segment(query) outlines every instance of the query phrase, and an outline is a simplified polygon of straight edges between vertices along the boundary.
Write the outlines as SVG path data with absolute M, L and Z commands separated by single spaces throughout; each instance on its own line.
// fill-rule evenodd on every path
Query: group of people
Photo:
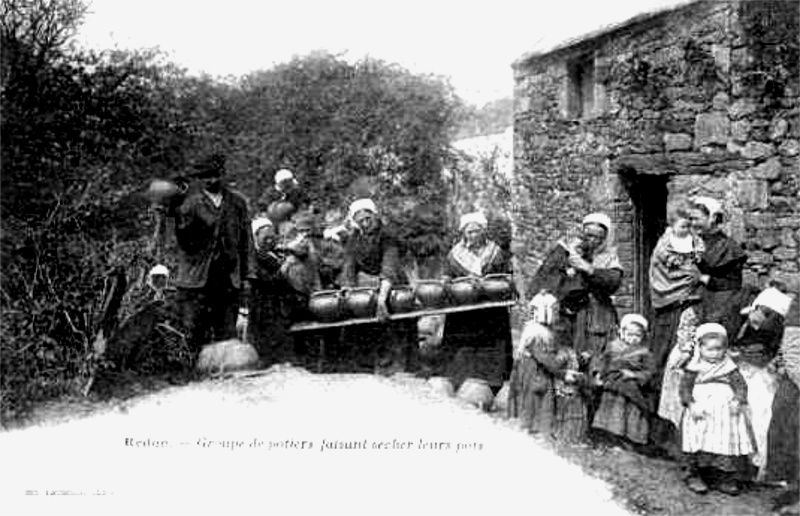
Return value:
M 278 171 L 265 208 L 251 219 L 245 197 L 224 185 L 225 156 L 213 155 L 198 164 L 187 185 L 157 201 L 160 212 L 174 218 L 179 257 L 176 284 L 181 316 L 193 348 L 236 336 L 237 317 L 247 313 L 249 338 L 265 366 L 289 361 L 299 363 L 321 337 L 329 346 L 327 353 L 344 353 L 355 370 L 388 373 L 403 371 L 450 378 L 455 388 L 468 379 L 481 379 L 496 393 L 509 381 L 509 415 L 519 419 L 530 431 L 570 441 L 602 440 L 648 453 L 659 451 L 680 458 L 688 487 L 700 493 L 712 488 L 734 495 L 748 482 L 767 479 L 797 481 L 797 387 L 780 368 L 779 350 L 792 298 L 775 283 L 760 292 L 743 284 L 743 270 L 747 257 L 741 245 L 722 231 L 723 212 L 719 201 L 701 196 L 669 208 L 669 225 L 651 255 L 649 280 L 653 315 L 629 314 L 619 319 L 612 298 L 621 285 L 625 271 L 611 243 L 612 222 L 606 214 L 594 213 L 583 218 L 579 234 L 556 242 L 528 286 L 532 319 L 525 324 L 518 346 L 512 350 L 509 311 L 505 308 L 450 314 L 445 320 L 441 342 L 430 354 L 418 342 L 414 320 L 388 322 L 392 288 L 409 282 L 401 264 L 401 246 L 384 224 L 376 202 L 365 197 L 351 202 L 344 223 L 321 232 L 311 202 L 289 170 Z M 376 290 L 378 323 L 359 325 L 310 336 L 291 335 L 290 325 L 307 317 L 308 298 L 322 288 L 372 287 Z M 508 253 L 489 238 L 487 217 L 479 211 L 461 216 L 458 238 L 446 257 L 443 278 L 512 272 Z
M 417 324 L 413 319 L 389 321 L 389 297 L 394 288 L 410 283 L 402 263 L 400 243 L 385 224 L 377 204 L 370 198 L 357 198 L 347 206 L 345 221 L 322 231 L 312 202 L 291 171 L 284 169 L 275 173 L 273 189 L 261 197 L 261 206 L 251 220 L 247 200 L 225 184 L 225 156 L 215 154 L 198 163 L 179 189 L 154 198 L 158 213 L 174 219 L 174 231 L 178 247 L 177 304 L 190 346 L 198 352 L 203 345 L 237 337 L 237 320 L 247 319 L 247 340 L 257 349 L 263 366 L 288 362 L 308 367 L 324 345 L 326 362 L 340 364 L 345 370 L 389 373 L 404 371 L 449 375 L 457 385 L 469 378 L 484 378 L 495 391 L 499 390 L 511 370 L 511 335 L 508 309 L 488 310 L 482 317 L 452 316 L 446 322 L 444 343 L 433 353 L 419 353 Z M 372 287 L 377 292 L 376 315 L 380 322 L 317 332 L 291 333 L 293 323 L 310 319 L 308 300 L 320 290 Z M 452 277 L 511 271 L 507 253 L 487 237 L 488 222 L 484 214 L 475 212 L 461 218 L 459 238 L 448 255 L 443 275 Z
M 289 332 L 291 324 L 308 318 L 308 300 L 312 294 L 325 288 L 371 285 L 378 288 L 378 315 L 385 316 L 388 290 L 401 280 L 398 245 L 384 230 L 375 203 L 368 199 L 359 199 L 350 205 L 346 223 L 322 235 L 313 204 L 290 169 L 283 169 L 274 174 L 274 187 L 260 199 L 262 206 L 251 219 L 251 206 L 242 194 L 229 187 L 225 180 L 225 155 L 214 154 L 197 163 L 190 174 L 182 177 L 175 187 L 152 197 L 162 225 L 169 218 L 174 220 L 174 233 L 177 246 L 176 304 L 190 348 L 198 352 L 206 344 L 244 336 L 257 349 L 262 366 L 278 363 L 302 363 L 314 349 L 312 338 L 295 337 Z M 379 360 L 383 366 L 391 352 L 384 350 Z M 365 328 L 364 334 L 376 328 Z
M 778 282 L 770 282 L 762 291 L 743 285 L 743 271 L 747 256 L 741 245 L 722 231 L 723 213 L 720 202 L 706 196 L 679 201 L 668 210 L 669 225 L 652 253 L 649 270 L 652 317 L 632 313 L 618 319 L 611 297 L 621 285 L 623 269 L 608 241 L 613 226 L 609 217 L 599 212 L 584 217 L 579 236 L 558 241 L 548 253 L 529 287 L 531 316 L 514 351 L 508 412 L 531 432 L 570 441 L 616 445 L 643 453 L 676 458 L 688 487 L 699 494 L 715 489 L 733 496 L 755 481 L 787 482 L 796 487 L 798 474 L 798 388 L 782 367 L 780 352 L 786 321 L 793 299 Z

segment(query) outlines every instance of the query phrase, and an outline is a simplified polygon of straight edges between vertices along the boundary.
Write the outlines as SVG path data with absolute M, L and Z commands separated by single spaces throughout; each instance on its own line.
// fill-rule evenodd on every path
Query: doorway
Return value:
M 633 254 L 634 309 L 652 321 L 653 314 L 651 306 L 649 291 L 649 270 L 650 258 L 659 238 L 663 233 L 667 225 L 668 175 L 651 175 L 641 174 L 632 169 L 620 171 L 620 175 L 632 202 L 633 210 L 632 226 Z

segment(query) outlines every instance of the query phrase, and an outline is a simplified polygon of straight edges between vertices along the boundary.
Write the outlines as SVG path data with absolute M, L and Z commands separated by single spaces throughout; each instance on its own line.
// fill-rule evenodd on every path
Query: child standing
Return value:
M 648 419 L 652 411 L 651 404 L 643 392 L 643 388 L 651 378 L 654 366 L 652 354 L 643 343 L 648 327 L 647 319 L 638 314 L 628 314 L 621 319 L 619 337 L 608 344 L 602 355 L 591 366 L 593 381 L 601 390 L 600 402 L 592 421 L 592 428 L 602 431 L 638 445 L 647 445 L 649 432 Z
M 682 421 L 682 448 L 688 471 L 687 486 L 697 493 L 707 492 L 709 482 L 718 491 L 734 496 L 740 492 L 739 477 L 755 448 L 752 430 L 747 414 L 747 388 L 744 378 L 727 352 L 727 332 L 721 324 L 707 323 L 697 327 L 696 336 L 698 352 L 686 367 L 680 385 L 680 399 L 685 408 Z
M 530 305 L 533 312 L 532 320 L 528 321 L 523 330 L 518 347 L 514 351 L 514 365 L 510 379 L 508 412 L 510 417 L 520 419 L 522 426 L 530 432 L 569 441 L 581 441 L 585 436 L 587 412 L 586 405 L 579 388 L 581 375 L 578 371 L 578 358 L 574 349 L 564 346 L 559 340 L 558 302 L 552 294 L 540 293 L 531 300 Z
M 263 367 L 294 360 L 293 339 L 288 330 L 291 324 L 290 316 L 290 308 L 294 303 L 294 297 L 289 286 L 280 274 L 282 257 L 276 253 L 277 231 L 271 220 L 264 215 L 259 215 L 251 223 L 253 242 L 251 250 L 249 271 L 251 283 L 249 321 L 247 326 L 248 340 L 257 350 Z

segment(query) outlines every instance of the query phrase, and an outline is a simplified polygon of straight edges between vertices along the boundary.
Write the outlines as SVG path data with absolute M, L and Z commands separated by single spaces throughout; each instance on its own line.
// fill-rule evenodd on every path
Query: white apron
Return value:
M 669 354 L 665 366 L 662 379 L 662 385 L 659 400 L 658 414 L 661 418 L 671 421 L 676 428 L 680 428 L 683 409 L 680 399 L 679 392 L 680 381 L 683 375 L 683 370 L 679 365 L 682 350 L 696 355 L 696 347 L 694 343 L 694 333 L 700 321 L 696 311 L 692 306 L 682 311 L 676 333 L 675 343 Z
M 777 388 L 777 377 L 764 368 L 757 367 L 743 361 L 738 363 L 739 369 L 744 378 L 748 388 L 748 403 L 751 413 L 751 421 L 758 451 L 752 458 L 752 462 L 759 470 L 757 479 L 761 479 L 765 471 L 768 445 L 768 434 L 772 413 L 772 404 Z
M 752 455 L 756 450 L 748 428 L 748 418 L 746 409 L 741 410 L 738 414 L 732 416 L 730 408 L 731 402 L 734 398 L 734 393 L 730 386 L 724 383 L 710 382 L 696 384 L 693 391 L 694 402 L 697 409 L 703 411 L 703 417 L 696 420 L 692 417 L 687 409 L 684 415 L 682 423 L 682 451 L 689 453 L 702 451 L 729 456 Z
M 679 393 L 680 382 L 683 375 L 683 369 L 677 366 L 681 355 L 681 351 L 677 343 L 671 351 L 668 357 L 664 370 L 661 391 L 659 399 L 658 415 L 662 418 L 671 421 L 677 429 L 681 427 L 681 418 L 684 408 L 681 403 Z

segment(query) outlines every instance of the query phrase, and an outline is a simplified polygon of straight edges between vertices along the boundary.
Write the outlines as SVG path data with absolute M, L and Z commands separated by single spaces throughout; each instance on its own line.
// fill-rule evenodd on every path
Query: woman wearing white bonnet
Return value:
M 249 277 L 251 286 L 249 308 L 247 316 L 247 340 L 257 349 L 262 367 L 294 360 L 293 343 L 288 329 L 292 323 L 286 315 L 292 300 L 287 298 L 288 288 L 280 272 L 282 260 L 274 251 L 277 240 L 277 231 L 269 217 L 259 215 L 251 221 L 251 229 L 254 243 L 250 257 Z
M 498 392 L 511 373 L 512 361 L 512 342 L 509 310 L 505 306 L 476 311 L 448 314 L 445 323 L 443 345 L 448 349 L 455 350 L 455 355 L 450 364 L 448 374 L 456 390 L 466 379 L 475 379 L 487 382 L 494 392 Z M 460 238 L 448 253 L 443 274 L 447 279 L 468 276 L 478 277 L 490 274 L 510 274 L 511 266 L 508 255 L 487 236 L 488 220 L 483 213 L 477 211 L 461 215 L 459 222 Z
M 595 212 L 587 215 L 583 218 L 582 223 L 585 226 L 589 224 L 594 224 L 599 226 L 606 230 L 606 232 L 610 231 L 612 224 L 610 217 L 604 213 L 599 212 Z
M 288 169 L 279 169 L 274 176 L 274 186 L 267 194 L 266 202 L 268 207 L 268 212 L 274 223 L 279 224 L 289 220 L 297 212 L 303 210 L 313 210 L 311 199 L 301 187 L 293 172 Z
M 487 237 L 488 220 L 482 212 L 474 212 L 460 216 L 459 227 L 460 238 L 448 253 L 445 276 L 480 276 L 494 272 L 509 272 L 508 263 L 498 263 L 505 258 L 499 246 Z
M 787 488 L 776 496 L 774 507 L 797 505 L 800 492 L 800 352 L 798 346 L 798 332 L 796 311 L 792 312 L 792 305 L 796 300 L 796 296 L 790 296 L 774 288 L 766 288 L 744 311 L 749 316 L 757 310 L 763 314 L 756 314 L 756 319 L 765 316 L 765 321 L 758 325 L 762 328 L 770 326 L 770 319 L 781 321 L 792 328 L 784 328 L 778 355 L 766 369 L 775 373 L 774 379 L 777 385 L 773 397 L 767 440 L 766 461 L 760 472 L 765 482 L 784 484 Z
M 723 232 L 722 225 L 724 212 L 720 202 L 710 197 L 699 196 L 692 199 L 692 225 L 699 234 L 703 242 L 704 248 L 698 267 L 701 273 L 700 281 L 706 286 L 701 293 L 702 310 L 706 321 L 721 323 L 731 335 L 735 334 L 735 327 L 738 294 L 743 285 L 743 270 L 747 257 L 742 245 Z
M 351 202 L 348 211 L 348 219 L 356 230 L 346 239 L 343 270 L 341 275 L 343 287 L 372 287 L 378 290 L 377 315 L 384 322 L 389 318 L 388 299 L 392 286 L 406 283 L 406 278 L 401 267 L 399 244 L 394 236 L 389 233 L 378 215 L 378 207 L 372 199 L 362 198 Z M 416 326 L 412 318 L 387 324 L 367 324 L 345 329 L 347 334 L 344 338 L 351 343 L 352 358 L 361 370 L 370 370 L 388 374 L 406 369 L 411 347 L 415 340 Z
M 365 221 L 365 219 L 369 214 L 371 219 L 377 219 L 378 214 L 378 210 L 377 206 L 373 200 L 368 198 L 362 198 L 354 201 L 349 205 L 348 212 L 348 219 L 355 224 L 356 227 L 360 227 L 355 217 L 361 212 L 362 212 L 360 220 Z
M 615 250 L 608 245 L 608 238 L 613 226 L 610 217 L 603 213 L 596 212 L 585 216 L 582 221 L 580 236 L 569 240 L 560 240 L 548 252 L 527 290 L 531 296 L 544 291 L 552 293 L 559 300 L 560 314 L 574 347 L 581 355 L 585 362 L 602 350 L 606 343 L 614 337 L 618 319 L 611 297 L 620 287 L 623 276 L 623 269 Z
M 778 378 L 770 369 L 769 365 L 779 354 L 787 316 L 794 298 L 773 287 L 767 287 L 756 296 L 751 303 L 741 310 L 744 320 L 731 340 L 730 353 L 744 377 L 748 387 L 748 403 L 751 408 L 751 416 L 753 429 L 759 449 L 753 458 L 754 465 L 759 469 L 757 479 L 762 478 L 765 470 L 768 445 L 768 434 L 772 413 L 772 404 L 778 384 Z
M 284 191 L 289 183 L 298 184 L 292 171 L 288 169 L 280 169 L 275 173 L 274 178 L 274 184 L 278 190 Z

